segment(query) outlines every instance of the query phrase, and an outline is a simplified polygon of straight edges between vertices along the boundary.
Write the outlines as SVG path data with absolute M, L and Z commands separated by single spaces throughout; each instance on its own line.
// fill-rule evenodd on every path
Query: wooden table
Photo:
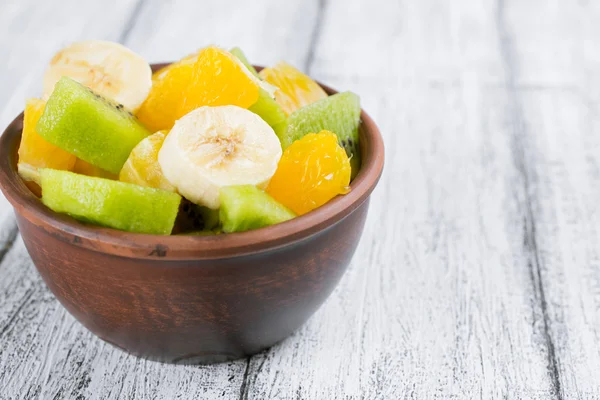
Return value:
M 3 197 L 0 206 L 0 399 L 419 399 L 523 398 L 536 399 L 600 399 L 600 1 L 499 0 L 495 1 L 302 0 L 206 1 L 115 0 L 65 1 L 4 0 L 0 1 L 0 120 L 3 127 L 22 109 L 26 97 L 39 95 L 44 67 L 55 50 L 74 40 L 96 38 L 120 41 L 153 61 L 177 59 L 204 45 L 241 46 L 253 62 L 266 65 L 284 59 L 337 88 L 355 91 L 381 128 L 386 142 L 386 171 L 373 197 L 366 229 L 353 262 L 334 294 L 300 331 L 276 347 L 248 359 L 215 366 L 172 366 L 141 360 L 113 348 L 88 332 L 60 306 L 38 276 L 17 233 L 13 212 Z

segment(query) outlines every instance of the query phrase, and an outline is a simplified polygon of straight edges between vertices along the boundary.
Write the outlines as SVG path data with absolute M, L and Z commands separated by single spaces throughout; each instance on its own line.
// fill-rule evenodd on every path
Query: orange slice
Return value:
M 164 131 L 159 131 L 142 140 L 132 151 L 129 157 L 125 163 L 119 175 L 119 181 L 175 192 L 175 188 L 164 176 L 161 168 L 158 162 L 158 153 L 166 137 L 168 132 Z
M 311 132 L 290 145 L 284 152 L 279 162 L 278 167 L 270 182 L 266 191 L 275 199 L 299 215 L 304 214 L 326 203 L 339 194 L 348 193 L 351 173 L 350 161 L 345 151 L 338 143 L 337 137 L 334 133 L 324 130 L 317 134 Z
M 141 122 L 151 131 L 158 131 L 164 129 L 170 129 L 177 119 L 182 96 L 191 80 L 193 70 L 197 55 L 193 55 L 185 58 L 162 69 L 153 74 L 152 79 L 152 88 L 146 100 L 138 110 L 136 115 Z
M 266 68 L 259 72 L 259 76 L 267 82 L 275 86 L 279 89 L 275 93 L 275 97 L 277 102 L 288 115 L 300 108 L 328 96 L 327 94 L 315 81 L 292 66 L 284 62 L 279 62 L 274 67 Z
M 191 111 L 202 106 L 211 106 L 232 105 L 247 108 L 254 104 L 258 100 L 261 83 L 237 58 L 225 50 L 215 47 L 208 47 L 203 49 L 196 55 L 188 57 L 157 72 L 153 77 L 153 86 L 149 95 L 136 114 L 141 122 L 153 131 L 170 129 L 176 120 Z
M 119 177 L 117 175 L 102 169 L 87 162 L 83 160 L 78 158 L 75 163 L 73 168 L 73 172 L 84 175 L 93 177 L 97 177 L 115 180 Z
M 49 168 L 63 170 L 71 170 L 75 164 L 76 156 L 69 153 L 43 139 L 35 130 L 37 123 L 44 111 L 45 105 L 45 101 L 35 98 L 27 100 L 24 115 L 24 121 L 21 141 L 18 152 L 19 157 L 18 166 L 18 170 L 20 175 L 24 180 L 39 183 L 39 177 L 38 168 Z
M 179 115 L 180 117 L 201 106 L 216 106 L 233 105 L 243 108 L 248 108 L 258 100 L 259 94 L 260 81 L 247 69 L 239 59 L 228 52 L 216 47 L 209 47 L 200 51 L 194 67 L 190 84 L 184 95 Z

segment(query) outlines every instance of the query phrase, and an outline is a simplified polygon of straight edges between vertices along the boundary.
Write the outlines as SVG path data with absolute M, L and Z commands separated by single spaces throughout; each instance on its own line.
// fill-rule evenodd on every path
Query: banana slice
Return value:
M 150 66 L 142 57 L 118 43 L 104 41 L 93 40 L 74 43 L 59 51 L 52 59 L 43 78 L 43 92 L 45 98 L 51 94 L 56 83 L 62 76 L 67 76 L 94 90 L 100 94 L 122 104 L 131 111 L 136 111 L 149 94 L 152 84 L 152 74 Z
M 165 140 L 158 155 L 158 160 L 165 178 L 175 186 L 178 192 L 192 202 L 215 210 L 220 207 L 219 194 L 220 188 L 225 186 L 247 184 L 265 187 L 276 170 L 282 151 L 279 140 L 271 127 L 257 115 L 245 109 L 235 106 L 210 107 L 206 106 L 194 110 L 177 121 Z

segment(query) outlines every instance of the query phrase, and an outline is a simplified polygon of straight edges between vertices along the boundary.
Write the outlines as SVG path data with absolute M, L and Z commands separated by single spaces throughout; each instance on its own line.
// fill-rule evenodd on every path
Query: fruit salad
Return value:
M 305 214 L 350 191 L 350 183 L 359 171 L 361 160 L 359 137 L 360 103 L 357 94 L 345 92 L 329 96 L 316 82 L 289 64 L 282 62 L 257 72 L 239 48 L 227 50 L 214 46 L 206 47 L 153 73 L 149 64 L 142 57 L 119 44 L 105 41 L 84 41 L 65 47 L 53 57 L 44 75 L 42 98 L 27 99 L 17 168 L 20 176 L 48 208 L 87 223 L 132 232 L 165 235 L 173 234 L 208 235 L 246 231 L 284 222 Z

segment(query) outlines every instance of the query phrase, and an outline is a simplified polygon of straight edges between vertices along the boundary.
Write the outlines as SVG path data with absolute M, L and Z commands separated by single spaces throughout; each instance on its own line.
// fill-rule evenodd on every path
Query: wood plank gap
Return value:
M 308 75 L 310 75 L 310 69 L 314 61 L 316 47 L 320 38 L 322 29 L 322 25 L 327 4 L 327 0 L 318 0 L 318 7 L 316 19 L 310 38 L 309 45 L 308 53 L 304 65 L 304 72 Z
M 3 329 L 0 332 L 0 338 L 2 338 L 5 333 L 11 328 L 13 323 L 17 317 L 31 298 L 35 291 L 34 289 L 29 289 L 21 302 L 13 314 L 11 315 Z
M 253 356 L 249 356 L 246 360 L 246 364 L 242 381 L 240 388 L 240 391 L 239 400 L 247 400 L 248 398 L 248 380 L 250 369 L 251 360 Z
M 6 240 L 0 248 L 0 263 L 2 262 L 7 253 L 13 246 L 16 240 L 18 232 L 18 229 L 14 220 L 10 222 L 11 225 L 8 232 Z
M 505 0 L 497 0 L 496 19 L 496 24 L 499 40 L 499 48 L 506 73 L 509 113 L 513 122 L 512 127 L 513 133 L 511 138 L 512 146 L 511 150 L 515 166 L 522 180 L 522 187 L 525 206 L 523 225 L 523 234 L 524 238 L 523 247 L 529 258 L 527 265 L 531 282 L 536 299 L 542 311 L 542 332 L 548 354 L 547 358 L 548 368 L 554 393 L 556 399 L 562 400 L 562 394 L 554 342 L 550 330 L 549 314 L 545 291 L 541 275 L 541 262 L 537 242 L 535 216 L 533 209 L 532 181 L 531 170 L 523 141 L 524 136 L 529 135 L 524 121 L 523 109 L 516 84 L 517 68 L 514 44 L 505 19 Z
M 124 45 L 127 41 L 132 31 L 135 26 L 139 16 L 145 3 L 145 0 L 138 0 L 129 16 L 125 25 L 120 35 L 119 34 L 118 42 Z

